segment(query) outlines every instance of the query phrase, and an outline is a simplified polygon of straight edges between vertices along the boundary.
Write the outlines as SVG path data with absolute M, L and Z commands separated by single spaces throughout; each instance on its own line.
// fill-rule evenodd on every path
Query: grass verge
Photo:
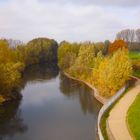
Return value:
M 129 55 L 130 59 L 134 60 L 135 59 L 140 59 L 140 52 L 130 52 Z
M 140 140 L 140 94 L 138 94 L 134 102 L 129 109 L 127 115 L 127 120 L 129 128 L 132 133 L 132 134 L 136 140 Z
M 133 75 L 139 78 L 140 78 L 140 71 L 134 71 Z

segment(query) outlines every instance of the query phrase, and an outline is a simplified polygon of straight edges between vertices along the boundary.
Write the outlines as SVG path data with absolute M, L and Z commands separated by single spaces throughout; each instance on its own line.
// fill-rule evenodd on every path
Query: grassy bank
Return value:
M 140 66 L 140 62 L 139 64 L 140 60 L 140 52 L 131 52 L 129 53 L 129 57 L 132 61 L 133 67 L 134 68 L 133 75 L 140 78 L 140 67 L 139 69 Z
M 127 116 L 128 125 L 130 129 L 130 131 L 131 131 L 133 136 L 134 136 L 136 140 L 140 140 L 140 132 L 139 134 L 140 130 L 140 93 L 136 98 L 134 102 L 130 108 L 129 108 Z
M 139 78 L 140 78 L 140 70 L 138 71 L 139 70 L 135 70 L 133 73 L 133 75 Z
M 130 51 L 129 56 L 132 60 L 136 59 L 140 59 L 140 52 L 131 52 Z

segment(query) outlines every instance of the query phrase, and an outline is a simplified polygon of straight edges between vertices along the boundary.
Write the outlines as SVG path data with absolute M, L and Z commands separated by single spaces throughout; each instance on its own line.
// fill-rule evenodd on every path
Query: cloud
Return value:
M 47 0 L 45 3 L 38 0 L 7 0 L 7 2 L 0 3 L 0 17 L 1 21 L 0 24 L 0 37 L 4 37 L 25 40 L 23 41 L 27 41 L 35 37 L 39 37 L 40 36 L 53 38 L 59 41 L 65 40 L 72 41 L 83 41 L 87 40 L 98 41 L 107 39 L 111 39 L 111 40 L 115 38 L 115 34 L 121 29 L 133 26 L 134 28 L 139 26 L 140 22 L 136 16 L 139 12 L 139 8 L 114 8 L 98 5 L 91 4 L 83 5 L 81 4 L 77 5 L 74 1 L 69 2 L 65 0 L 56 1 L 52 0 L 51 1 Z M 87 1 L 90 2 L 90 0 Z M 110 0 L 105 0 L 108 1 Z
M 55 2 L 64 3 L 62 4 L 67 3 L 72 3 L 82 5 L 80 4 L 84 5 L 82 4 L 93 5 L 97 5 L 112 6 L 131 6 L 129 7 L 137 6 L 137 8 L 140 4 L 140 0 L 69 0 L 71 1 L 65 0 L 38 0 L 41 2 L 46 2 L 51 1 L 49 2 L 53 2 L 57 3 Z

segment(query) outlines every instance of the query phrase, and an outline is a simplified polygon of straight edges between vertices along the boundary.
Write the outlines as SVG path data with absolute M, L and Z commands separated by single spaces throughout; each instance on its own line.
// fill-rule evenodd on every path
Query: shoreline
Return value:
M 87 82 L 86 82 L 83 80 L 81 80 L 72 76 L 69 76 L 71 75 L 63 71 L 63 74 L 69 78 L 73 80 L 75 80 L 81 82 L 85 84 L 94 91 L 94 96 L 96 99 L 97 100 L 103 105 L 107 102 L 108 102 L 109 99 L 107 99 L 103 97 L 100 95 L 99 94 L 98 90 L 93 86 Z

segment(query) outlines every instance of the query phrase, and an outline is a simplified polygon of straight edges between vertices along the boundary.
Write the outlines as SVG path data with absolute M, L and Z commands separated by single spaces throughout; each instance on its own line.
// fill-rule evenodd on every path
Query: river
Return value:
M 98 113 L 102 105 L 92 96 L 93 91 L 84 84 L 70 79 L 65 76 L 59 71 L 57 67 L 53 66 L 49 66 L 46 64 L 42 65 L 35 65 L 31 67 L 26 70 L 24 76 L 22 86 L 20 93 L 22 95 L 22 99 L 19 101 L 15 101 L 0 107 L 0 140 L 96 140 L 97 123 L 97 119 Z

